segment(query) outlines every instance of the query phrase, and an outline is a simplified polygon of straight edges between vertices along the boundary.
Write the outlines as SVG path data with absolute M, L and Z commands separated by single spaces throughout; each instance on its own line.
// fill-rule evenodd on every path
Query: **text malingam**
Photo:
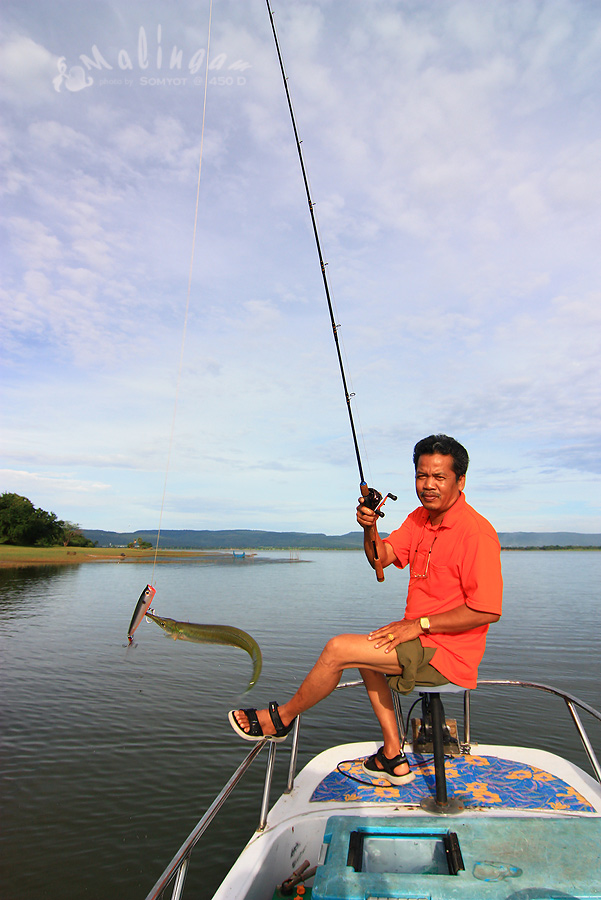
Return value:
M 94 43 L 89 54 L 80 54 L 79 58 L 84 65 L 69 67 L 64 56 L 57 61 L 59 75 L 53 79 L 54 88 L 59 92 L 63 84 L 69 91 L 78 91 L 94 84 L 94 78 L 88 74 L 93 71 L 112 72 L 117 68 L 124 72 L 132 72 L 136 69 L 146 73 L 151 66 L 157 74 L 167 69 L 174 75 L 147 74 L 139 76 L 139 83 L 144 86 L 182 86 L 204 83 L 204 79 L 195 76 L 205 67 L 211 72 L 225 70 L 240 73 L 250 68 L 251 64 L 241 59 L 228 63 L 227 53 L 219 53 L 210 58 L 207 65 L 205 48 L 200 48 L 189 54 L 184 67 L 184 50 L 172 45 L 170 53 L 165 53 L 162 44 L 162 26 L 158 24 L 156 45 L 150 50 L 145 26 L 139 28 L 136 52 L 132 54 L 125 47 L 119 50 L 111 63 Z M 246 83 L 246 77 L 230 75 L 210 78 L 208 83 L 222 86 Z M 106 77 L 98 81 L 98 85 L 133 85 L 135 78 Z

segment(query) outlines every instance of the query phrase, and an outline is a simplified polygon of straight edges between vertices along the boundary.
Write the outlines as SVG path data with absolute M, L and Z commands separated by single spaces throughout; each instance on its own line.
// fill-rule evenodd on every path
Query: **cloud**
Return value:
M 28 8 L 10 0 L 3 6 L 6 83 L 2 126 L 4 271 L 1 292 L 4 439 L 16 470 L 111 486 L 92 496 L 94 515 L 113 528 L 112 516 L 135 517 L 152 508 L 155 478 L 161 480 L 171 427 L 188 284 L 191 290 L 175 430 L 172 491 L 180 498 L 227 498 L 229 521 L 258 509 L 271 521 L 309 520 L 320 503 L 331 520 L 319 530 L 348 531 L 348 490 L 355 499 L 355 462 L 319 264 L 268 17 L 261 3 L 223 2 L 214 16 L 210 70 L 194 261 L 192 247 L 202 123 L 203 84 L 141 84 L 140 76 L 166 74 L 174 44 L 182 50 L 182 71 L 207 40 L 206 24 L 188 4 L 152 13 L 136 2 L 120 9 L 74 3 L 32 16 Z M 587 464 L 599 430 L 599 284 L 601 103 L 598 98 L 601 15 L 593 5 L 568 2 L 399 4 L 397 1 L 276 4 L 276 19 L 308 173 L 355 413 L 375 470 L 392 483 L 412 479 L 403 459 L 421 433 L 442 428 L 465 438 L 486 463 L 493 506 L 503 501 L 499 486 L 515 482 L 515 517 L 547 465 L 558 475 Z M 69 69 L 78 66 L 95 82 L 81 91 L 68 90 Z M 95 45 L 113 69 L 100 71 L 81 60 Z M 139 68 L 137 44 L 142 24 L 148 41 L 148 70 Z M 61 57 L 67 67 L 58 91 L 52 85 Z M 157 69 L 158 25 L 162 26 L 163 69 Z M 119 52 L 127 51 L 133 68 L 119 68 Z M 476 465 L 472 485 L 487 487 Z
M 98 482 L 92 482 L 69 477 L 22 470 L 0 469 L 0 478 L 2 482 L 4 491 L 19 492 L 45 494 L 52 492 L 56 494 L 63 494 L 96 493 L 110 490 L 109 484 Z
M 601 476 L 601 460 L 599 456 L 599 435 L 582 434 L 579 439 L 575 441 L 572 436 L 568 437 L 562 445 L 541 447 L 536 455 L 541 465 L 552 470 L 571 470 L 574 474 L 583 473 L 593 476 Z M 582 475 L 578 475 L 579 480 Z
M 59 158 L 66 151 L 74 151 L 80 154 L 84 151 L 87 157 L 91 157 L 94 152 L 94 145 L 92 140 L 80 130 L 78 130 L 54 120 L 39 120 L 32 123 L 28 129 L 28 133 L 42 153 L 46 154 L 50 151 L 58 151 Z
M 0 86 L 0 98 L 7 103 L 20 107 L 24 105 L 39 105 L 49 101 L 52 91 L 51 77 L 56 73 L 57 58 L 29 36 L 14 34 L 0 45 L 0 70 L 4 74 Z
M 14 217 L 7 222 L 13 251 L 18 254 L 26 265 L 37 264 L 41 269 L 56 264 L 57 260 L 62 260 L 62 251 L 61 244 L 57 237 L 51 234 L 49 229 L 45 224 L 20 217 Z

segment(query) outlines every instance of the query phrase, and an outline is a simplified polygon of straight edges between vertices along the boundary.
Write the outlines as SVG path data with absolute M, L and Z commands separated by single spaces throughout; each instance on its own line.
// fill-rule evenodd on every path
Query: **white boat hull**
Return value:
M 327 848 L 323 837 L 331 817 L 349 817 L 349 822 L 378 823 L 398 828 L 451 830 L 459 834 L 466 869 L 455 876 L 388 874 L 383 882 L 381 876 L 354 873 L 346 864 L 325 883 L 316 887 L 313 896 L 333 900 L 332 885 L 339 882 L 340 898 L 395 897 L 506 897 L 519 890 L 540 891 L 531 897 L 558 896 L 601 897 L 601 786 L 579 767 L 549 752 L 525 748 L 484 745 L 472 748 L 474 760 L 508 760 L 521 794 L 530 792 L 531 771 L 545 785 L 556 782 L 558 799 L 548 801 L 548 808 L 540 808 L 540 799 L 532 795 L 533 806 L 509 807 L 506 802 L 493 803 L 493 791 L 488 799 L 480 781 L 472 787 L 480 802 L 470 805 L 470 797 L 461 795 L 466 807 L 458 816 L 429 814 L 413 799 L 407 798 L 408 788 L 383 788 L 379 799 L 360 800 L 361 788 L 350 782 L 347 799 L 315 800 L 315 791 L 343 760 L 360 759 L 374 752 L 377 746 L 373 741 L 337 746 L 316 756 L 297 777 L 291 794 L 281 796 L 270 811 L 265 829 L 254 834 L 220 887 L 213 900 L 264 900 L 273 896 L 274 885 L 282 883 L 306 859 L 312 865 L 323 864 Z M 565 788 L 582 797 L 581 809 L 560 808 L 569 804 Z M 490 873 L 483 863 L 498 863 L 499 881 L 489 881 Z M 572 830 L 575 844 L 559 853 L 558 847 L 568 841 Z M 585 838 L 577 829 L 585 830 L 590 845 L 584 848 Z M 561 892 L 555 895 L 539 893 L 551 889 Z M 424 893 L 424 877 L 432 883 Z M 382 895 L 383 883 L 389 885 Z

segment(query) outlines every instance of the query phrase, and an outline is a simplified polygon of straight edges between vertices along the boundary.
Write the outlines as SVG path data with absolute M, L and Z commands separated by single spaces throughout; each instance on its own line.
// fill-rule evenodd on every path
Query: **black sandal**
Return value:
M 247 716 L 249 724 L 249 730 L 246 732 L 238 722 L 235 716 L 236 710 L 231 710 L 228 714 L 228 718 L 233 729 L 240 737 L 247 741 L 256 742 L 265 738 L 257 716 L 257 710 L 254 708 L 240 710 Z
M 403 764 L 409 764 L 404 752 L 391 759 L 387 758 L 384 754 L 383 747 L 380 747 L 375 755 L 371 756 L 363 762 L 362 768 L 365 773 L 371 776 L 377 776 L 383 778 L 396 786 L 411 783 L 415 778 L 415 774 L 411 771 L 403 775 L 396 775 L 393 770 Z M 380 762 L 381 768 L 377 766 L 376 759 Z
M 245 740 L 252 742 L 257 742 L 266 738 L 276 742 L 282 742 L 291 730 L 294 724 L 295 719 L 287 726 L 283 725 L 278 709 L 278 704 L 275 702 L 270 702 L 268 708 L 272 722 L 276 730 L 275 734 L 265 735 L 260 724 L 257 714 L 257 710 L 253 708 L 241 710 L 246 716 L 249 722 L 249 731 L 244 730 L 235 717 L 236 710 L 231 710 L 228 714 L 228 718 L 233 729 L 239 736 Z
M 278 704 L 275 702 L 270 702 L 268 707 L 271 719 L 276 730 L 275 735 L 270 735 L 269 737 L 277 742 L 283 741 L 292 729 L 296 720 L 294 718 L 287 727 L 283 725 L 278 709 Z

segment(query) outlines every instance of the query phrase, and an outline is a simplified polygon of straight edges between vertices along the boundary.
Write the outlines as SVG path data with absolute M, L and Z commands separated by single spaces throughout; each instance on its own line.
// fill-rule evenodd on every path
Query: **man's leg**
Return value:
M 346 634 L 337 636 L 328 642 L 313 668 L 306 677 L 295 695 L 287 702 L 279 706 L 279 714 L 284 726 L 326 697 L 335 689 L 345 668 L 357 668 L 362 672 L 367 671 L 374 675 L 379 674 L 382 678 L 366 681 L 371 702 L 382 728 L 385 744 L 385 754 L 390 758 L 398 754 L 400 746 L 390 691 L 384 677 L 385 673 L 402 674 L 395 651 L 387 653 L 383 647 L 376 649 L 373 642 L 367 640 L 367 635 Z M 257 715 L 264 734 L 273 734 L 275 730 L 268 710 L 258 710 Z M 235 716 L 243 730 L 248 730 L 248 721 L 242 710 L 237 710 Z M 392 745 L 396 745 L 394 752 L 387 752 Z
M 372 707 L 380 725 L 383 736 L 383 751 L 387 759 L 392 759 L 400 753 L 401 749 L 399 732 L 392 697 L 391 690 L 385 677 L 382 673 L 366 668 L 358 668 L 364 682 Z M 408 763 L 404 763 L 394 769 L 396 775 L 406 775 L 410 770 Z M 379 760 L 375 760 L 377 767 L 381 768 Z M 396 674 L 389 669 L 390 674 Z

